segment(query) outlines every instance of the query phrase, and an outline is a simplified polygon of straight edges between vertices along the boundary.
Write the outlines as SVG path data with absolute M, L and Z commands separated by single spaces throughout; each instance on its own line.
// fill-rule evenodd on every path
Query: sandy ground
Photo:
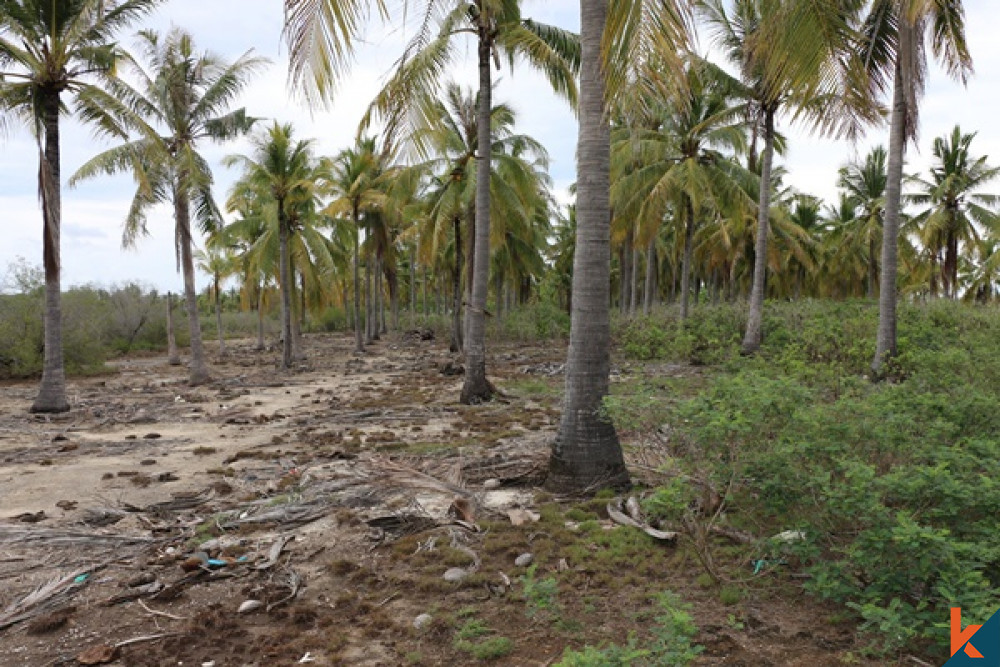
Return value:
M 70 381 L 72 412 L 52 417 L 27 414 L 36 386 L 9 382 L 0 391 L 0 665 L 328 665 L 471 664 L 479 661 L 459 628 L 473 616 L 513 640 L 513 649 L 494 659 L 502 665 L 552 664 L 567 645 L 621 640 L 650 614 L 644 587 L 668 585 L 691 600 L 705 650 L 699 664 L 818 665 L 859 661 L 854 630 L 825 620 L 832 612 L 784 591 L 755 594 L 738 609 L 720 605 L 717 593 L 696 587 L 697 566 L 679 550 L 639 544 L 655 552 L 626 577 L 603 575 L 570 554 L 563 506 L 537 489 L 557 422 L 563 345 L 499 345 L 491 347 L 490 372 L 505 397 L 483 407 L 458 406 L 461 377 L 449 373 L 457 361 L 442 342 L 401 335 L 374 345 L 363 358 L 352 355 L 350 337 L 307 336 L 307 358 L 288 374 L 277 371 L 275 351 L 255 352 L 248 341 L 230 342 L 228 355 L 213 359 L 213 382 L 195 389 L 186 385 L 186 370 L 156 356 L 118 360 L 115 374 Z M 543 572 L 563 573 L 561 618 L 530 617 L 513 559 L 523 551 L 533 551 Z M 543 510 L 542 527 L 511 525 L 510 509 Z M 442 573 L 456 567 L 466 572 L 458 584 L 442 580 Z M 413 623 L 423 613 L 435 619 L 419 630 Z M 248 602 L 261 606 L 240 614 Z

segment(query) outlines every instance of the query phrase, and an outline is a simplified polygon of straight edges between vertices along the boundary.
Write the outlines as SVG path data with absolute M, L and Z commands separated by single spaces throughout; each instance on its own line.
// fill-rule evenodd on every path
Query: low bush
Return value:
M 672 465 L 685 472 L 647 498 L 645 509 L 655 517 L 676 521 L 700 489 L 684 487 L 694 479 L 707 480 L 715 489 L 728 489 L 726 521 L 764 537 L 790 531 L 803 537 L 780 545 L 784 559 L 807 576 L 804 587 L 816 596 L 842 604 L 876 640 L 873 651 L 881 655 L 918 651 L 931 658 L 947 657 L 948 607 L 959 606 L 970 622 L 983 623 L 1000 605 L 1000 538 L 995 529 L 1000 509 L 1000 482 L 994 472 L 1000 452 L 1000 316 L 997 310 L 945 302 L 900 307 L 899 353 L 887 382 L 871 383 L 866 376 L 873 352 L 877 309 L 872 303 L 814 303 L 768 304 L 765 343 L 758 357 L 746 359 L 735 353 L 739 332 L 717 327 L 728 318 L 712 316 L 713 322 L 663 328 L 655 356 L 684 360 L 688 332 L 719 331 L 724 342 L 696 385 L 647 378 L 621 388 L 607 403 L 608 412 L 624 430 L 666 428 L 671 436 Z M 622 342 L 645 353 L 652 323 L 626 324 Z M 775 546 L 761 541 L 762 554 Z

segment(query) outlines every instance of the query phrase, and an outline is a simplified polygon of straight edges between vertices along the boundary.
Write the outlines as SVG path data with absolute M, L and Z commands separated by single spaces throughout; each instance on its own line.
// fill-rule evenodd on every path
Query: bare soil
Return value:
M 605 500 L 555 498 L 541 490 L 549 441 L 557 430 L 563 345 L 494 344 L 487 367 L 503 398 L 483 406 L 460 406 L 458 364 L 442 341 L 402 335 L 374 344 L 363 358 L 352 355 L 352 338 L 333 334 L 306 337 L 308 359 L 286 374 L 276 370 L 277 353 L 253 351 L 247 341 L 229 343 L 227 356 L 213 359 L 213 382 L 197 388 L 186 385 L 186 368 L 168 366 L 164 356 L 119 359 L 112 375 L 71 380 L 72 412 L 54 416 L 28 415 L 34 383 L 0 386 L 0 666 L 91 665 L 476 665 L 482 657 L 504 665 L 553 665 L 567 647 L 624 643 L 631 632 L 643 639 L 655 631 L 656 593 L 671 590 L 691 605 L 704 665 L 864 665 L 856 632 L 840 611 L 807 599 L 793 573 L 779 570 L 752 580 L 746 547 L 719 538 L 714 557 L 747 574 L 747 581 L 724 586 L 709 581 L 689 539 L 666 543 L 609 522 Z M 524 577 L 536 582 L 552 577 L 558 584 L 550 594 L 526 593 Z M 624 438 L 633 462 L 649 463 L 639 435 Z M 530 509 L 540 520 L 513 526 L 509 509 Z M 514 559 L 532 553 L 532 574 Z M 461 581 L 445 581 L 444 573 L 457 567 Z M 621 373 L 652 372 L 639 366 Z

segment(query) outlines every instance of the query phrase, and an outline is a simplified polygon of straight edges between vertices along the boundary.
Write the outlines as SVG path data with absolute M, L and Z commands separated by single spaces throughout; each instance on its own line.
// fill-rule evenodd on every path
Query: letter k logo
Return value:
M 951 647 L 951 655 L 953 656 L 964 646 L 965 653 L 971 658 L 982 658 L 984 657 L 969 641 L 982 626 L 980 625 L 970 625 L 963 632 L 961 626 L 961 608 L 951 608 L 950 625 Z

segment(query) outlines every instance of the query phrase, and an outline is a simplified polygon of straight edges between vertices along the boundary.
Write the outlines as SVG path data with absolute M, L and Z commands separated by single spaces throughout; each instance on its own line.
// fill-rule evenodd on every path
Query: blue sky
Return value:
M 241 101 L 252 115 L 294 123 L 298 136 L 316 138 L 318 152 L 331 155 L 352 142 L 358 120 L 405 43 L 407 29 L 373 25 L 366 34 L 350 76 L 344 80 L 330 109 L 310 113 L 286 87 L 287 56 L 280 39 L 283 3 L 272 0 L 168 0 L 146 25 L 162 31 L 174 25 L 190 30 L 197 44 L 232 59 L 249 49 L 274 61 L 251 85 Z M 179 291 L 182 285 L 173 256 L 172 223 L 169 208 L 156 209 L 149 218 L 151 236 L 140 241 L 138 249 L 125 251 L 120 248 L 121 224 L 131 197 L 132 181 L 127 177 L 97 179 L 75 189 L 63 189 L 63 286 L 87 283 L 109 284 L 137 279 L 163 290 Z M 921 171 L 930 161 L 930 142 L 959 123 L 965 132 L 979 132 L 973 144 L 976 153 L 1000 162 L 1000 124 L 995 119 L 1000 108 L 1000 48 L 990 24 L 1000 13 L 985 0 L 967 0 L 968 33 L 977 73 L 965 90 L 934 67 L 923 103 L 919 152 L 911 149 L 907 172 Z M 0 255 L 0 282 L 8 264 L 17 256 L 41 263 L 41 224 L 36 192 L 37 149 L 27 133 L 18 129 L 0 140 L 0 225 L 4 226 Z M 564 102 L 551 95 L 543 78 L 523 68 L 513 73 L 506 69 L 500 72 L 496 100 L 509 103 L 519 112 L 518 129 L 541 140 L 550 152 L 552 176 L 560 198 L 575 178 L 576 121 Z M 887 140 L 886 128 L 874 128 L 858 146 L 814 138 L 795 127 L 782 126 L 791 147 L 783 162 L 789 171 L 789 183 L 802 191 L 834 200 L 837 169 L 848 160 Z M 77 167 L 108 145 L 95 140 L 88 129 L 68 120 L 63 126 L 63 174 L 68 177 Z M 578 0 L 525 0 L 526 16 L 574 30 L 578 29 Z M 206 146 L 203 152 L 216 164 L 217 198 L 222 201 L 236 174 L 218 164 L 225 154 L 248 151 L 245 141 L 222 146 Z M 474 51 L 467 49 L 464 62 L 457 65 L 452 77 L 467 86 L 475 82 Z

